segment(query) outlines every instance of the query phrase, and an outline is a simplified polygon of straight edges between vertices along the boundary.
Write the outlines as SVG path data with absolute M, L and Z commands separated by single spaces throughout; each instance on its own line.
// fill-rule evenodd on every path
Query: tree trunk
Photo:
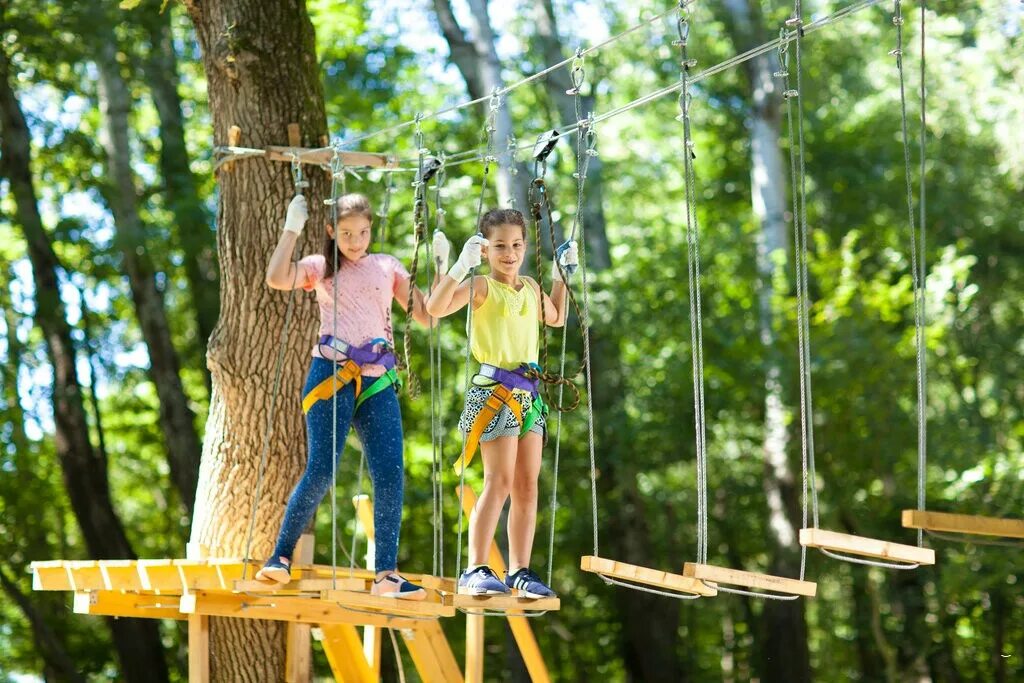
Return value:
M 444 37 L 449 45 L 451 61 L 457 66 L 465 81 L 470 98 L 475 99 L 490 95 L 495 89 L 503 86 L 500 60 L 495 49 L 495 36 L 490 24 L 486 0 L 468 0 L 474 24 L 469 39 L 456 19 L 449 0 L 434 0 L 434 8 Z M 527 213 L 527 178 L 522 173 L 512 174 L 513 160 L 507 149 L 508 143 L 514 132 L 508 99 L 506 95 L 495 117 L 494 152 L 500 160 L 496 181 L 498 201 L 504 207 L 514 198 L 516 207 Z M 486 104 L 482 104 L 483 111 L 487 111 Z
M 211 224 L 211 220 L 200 196 L 198 182 L 192 171 L 185 141 L 181 98 L 178 92 L 178 73 L 177 56 L 174 50 L 169 18 L 171 13 L 170 7 L 162 8 L 163 0 L 150 0 L 140 10 L 141 22 L 150 36 L 150 49 L 143 64 L 146 80 L 160 120 L 160 167 L 166 190 L 166 205 L 174 217 L 173 229 L 184 257 L 184 268 L 194 306 L 198 349 L 209 389 L 209 371 L 205 363 L 207 344 L 216 323 L 219 309 L 219 277 L 217 269 L 215 236 Z
M 275 368 L 290 294 L 272 291 L 264 283 L 266 262 L 277 241 L 286 206 L 293 193 L 289 165 L 248 158 L 219 173 L 218 248 L 222 275 L 220 317 L 208 347 L 212 391 L 191 540 L 222 556 L 243 556 L 257 485 L 261 488 L 250 555 L 262 559 L 271 552 L 289 495 L 306 462 L 302 417 L 298 402 L 316 326 L 316 311 L 300 293 L 295 293 L 297 308 L 284 340 L 286 354 L 274 414 L 270 414 Z M 206 2 L 184 2 L 194 24 L 203 55 L 216 143 L 226 142 L 230 126 L 240 126 L 244 145 L 255 147 L 287 144 L 287 124 L 299 124 L 304 146 L 319 146 L 327 143 L 326 113 L 312 27 L 303 0 L 210 0 Z M 285 666 L 284 628 L 280 623 L 211 619 L 211 678 L 226 681 L 280 680 Z M 306 254 L 319 250 L 327 215 L 320 200 L 330 192 L 326 174 L 308 173 L 311 184 L 308 193 L 313 214 L 301 246 Z M 258 477 L 267 420 L 273 429 L 263 478 Z
M 35 322 L 42 329 L 54 374 L 53 411 L 56 429 L 55 444 L 67 492 L 91 557 L 98 559 L 131 559 L 135 557 L 111 501 L 105 454 L 94 449 L 89 439 L 89 430 L 76 368 L 74 350 L 57 279 L 58 261 L 39 214 L 30 165 L 30 136 L 27 124 L 10 83 L 10 66 L 6 53 L 0 52 L 0 173 L 8 178 L 16 206 L 15 222 L 23 230 L 34 275 L 35 293 Z M 119 619 L 109 621 L 124 680 L 146 682 L 167 680 L 168 673 L 156 622 L 151 620 Z
M 159 418 L 166 446 L 171 479 L 190 517 L 194 506 L 201 447 L 192 412 L 180 378 L 180 362 L 172 341 L 162 292 L 157 285 L 155 269 L 146 249 L 143 224 L 138 212 L 134 175 L 132 171 L 128 116 L 132 102 L 117 57 L 118 47 L 113 39 L 98 44 L 95 54 L 99 75 L 100 107 L 104 123 L 103 145 L 106 156 L 106 166 L 111 182 L 108 193 L 108 202 L 114 217 L 116 234 L 115 241 L 122 254 L 124 270 L 128 278 L 135 309 L 150 361 L 149 376 L 155 386 L 159 401 Z
M 765 354 L 764 450 L 765 472 L 763 483 L 769 507 L 769 528 L 776 547 L 770 571 L 788 576 L 797 576 L 798 570 L 795 553 L 800 522 L 799 493 L 787 452 L 786 412 L 781 377 L 781 359 L 775 343 L 775 321 L 772 307 L 776 254 L 786 249 L 786 169 L 779 146 L 781 94 L 780 85 L 772 74 L 780 69 L 775 52 L 770 52 L 744 63 L 751 97 L 751 169 L 752 209 L 761 226 L 757 247 L 759 330 Z M 812 680 L 803 601 L 767 601 L 763 615 L 765 635 L 763 654 L 765 679 L 800 683 Z M 760 5 L 754 0 L 727 0 L 724 4 L 729 16 L 729 29 L 737 52 L 743 52 L 765 41 Z

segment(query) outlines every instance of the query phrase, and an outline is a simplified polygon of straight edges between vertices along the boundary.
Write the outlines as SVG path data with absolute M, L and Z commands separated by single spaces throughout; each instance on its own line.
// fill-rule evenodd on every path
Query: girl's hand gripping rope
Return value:
M 306 197 L 298 193 L 291 201 L 288 206 L 283 231 L 291 232 L 297 235 L 300 235 L 308 218 L 308 210 Z
M 572 276 L 576 271 L 579 264 L 578 248 L 576 240 L 569 240 L 557 248 L 555 256 L 555 262 L 552 269 L 552 281 L 564 281 L 562 275 L 562 269 L 568 276 Z
M 457 282 L 461 282 L 466 276 L 470 270 L 480 265 L 482 258 L 482 248 L 489 245 L 488 240 L 481 235 L 477 234 L 469 238 L 465 244 L 458 259 L 448 272 L 449 277 Z
M 433 234 L 432 250 L 438 273 L 443 272 L 447 270 L 450 253 L 450 245 L 444 233 L 440 230 L 436 230 Z

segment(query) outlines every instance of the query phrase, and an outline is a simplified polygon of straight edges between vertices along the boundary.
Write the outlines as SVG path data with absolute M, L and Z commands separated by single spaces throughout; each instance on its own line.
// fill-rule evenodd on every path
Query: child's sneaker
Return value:
M 506 575 L 505 583 L 509 588 L 518 590 L 520 597 L 535 599 L 557 597 L 556 593 L 545 584 L 541 580 L 534 572 L 527 568 L 521 568 L 513 574 Z
M 506 594 L 510 592 L 509 587 L 502 582 L 489 566 L 482 565 L 471 570 L 467 570 L 460 576 L 458 584 L 458 593 L 465 595 L 483 595 Z
M 376 596 L 406 600 L 418 601 L 426 598 L 426 590 L 406 580 L 393 571 L 380 579 L 374 579 L 371 594 Z
M 256 580 L 273 582 L 283 584 L 290 582 L 290 560 L 284 556 L 268 560 L 263 567 L 257 573 L 255 577 Z

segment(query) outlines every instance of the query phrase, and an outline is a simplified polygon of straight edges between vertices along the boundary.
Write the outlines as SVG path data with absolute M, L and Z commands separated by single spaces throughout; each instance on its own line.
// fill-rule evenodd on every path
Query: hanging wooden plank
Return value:
M 326 590 L 321 592 L 321 599 L 325 602 L 336 603 L 344 607 L 373 610 L 398 616 L 414 616 L 443 617 L 454 616 L 455 610 L 448 597 L 436 594 L 420 601 L 402 600 L 377 596 L 368 593 L 338 590 Z
M 520 612 L 529 611 L 556 611 L 560 609 L 560 601 L 559 597 L 532 599 L 512 594 L 508 595 L 471 595 L 455 594 L 450 596 L 454 608 L 478 610 L 515 610 Z
M 581 570 L 601 574 L 633 583 L 643 584 L 664 590 L 711 597 L 717 595 L 717 590 L 698 580 L 686 576 L 594 556 L 582 556 L 581 561 Z
M 902 523 L 904 527 L 933 531 L 1014 538 L 1024 538 L 1024 519 L 1000 518 L 915 510 L 903 510 L 902 515 Z
M 816 593 L 816 583 L 766 574 L 733 569 L 706 564 L 690 563 L 685 563 L 683 574 L 688 577 L 719 584 L 735 585 L 758 590 L 765 590 L 808 597 L 814 597 Z
M 300 162 L 306 164 L 323 165 L 330 164 L 335 152 L 331 148 L 315 150 L 299 147 L 269 146 L 265 148 L 266 158 L 272 161 L 279 161 L 291 163 L 295 154 L 300 155 Z M 360 168 L 374 168 L 397 167 L 397 162 L 387 155 L 377 153 L 342 151 L 340 155 L 342 163 L 345 167 Z
M 348 624 L 321 624 L 318 629 L 320 633 L 320 642 L 336 680 L 345 683 L 376 683 L 377 677 L 370 668 L 362 650 L 362 645 L 357 628 Z
M 343 577 L 339 576 L 336 580 L 329 578 L 303 579 L 294 580 L 286 584 L 255 580 L 233 581 L 233 591 L 273 595 L 297 594 L 302 593 L 320 593 L 327 590 L 360 591 L 368 590 L 368 579 Z
M 463 683 L 463 675 L 445 636 L 440 622 L 424 622 L 415 629 L 402 630 L 401 634 L 411 655 L 420 679 L 425 683 Z
M 836 552 L 890 561 L 931 565 L 935 564 L 935 553 L 933 549 L 901 544 L 859 536 L 813 528 L 800 529 L 799 539 L 802 546 L 816 548 L 821 548 Z

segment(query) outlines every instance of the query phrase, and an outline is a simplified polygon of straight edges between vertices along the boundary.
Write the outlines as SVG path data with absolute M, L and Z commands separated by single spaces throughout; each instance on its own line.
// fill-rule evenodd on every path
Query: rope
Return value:
M 598 575 L 606 584 L 619 586 L 638 591 L 681 600 L 691 600 L 698 599 L 703 596 L 696 594 L 686 594 L 660 590 L 625 581 L 610 577 L 604 574 L 598 573 Z
M 331 510 L 332 588 L 337 589 L 337 545 L 338 541 L 337 528 L 337 469 L 339 457 L 337 433 L 337 395 L 338 391 L 337 380 L 338 361 L 336 353 L 332 353 L 332 487 Z M 336 149 L 331 162 L 331 197 L 330 202 L 331 230 L 336 231 L 338 211 L 337 207 L 338 191 L 338 172 L 340 168 L 340 154 Z M 338 257 L 337 236 L 335 232 L 333 244 L 332 307 L 332 324 L 336 324 L 337 316 L 337 301 Z M 350 563 L 354 564 L 354 547 L 350 557 Z
M 475 225 L 479 226 L 482 215 L 490 167 L 497 160 L 493 155 L 493 134 L 496 130 L 495 122 L 496 114 L 502 104 L 496 88 L 490 102 L 489 114 L 485 123 L 483 138 L 485 146 L 484 165 L 479 198 L 477 216 Z M 465 379 L 466 393 L 472 387 L 471 360 L 472 320 L 473 316 L 475 268 L 469 274 L 466 332 L 467 336 L 465 359 Z M 462 547 L 464 508 L 460 500 L 458 508 L 458 536 L 457 547 L 456 582 L 462 575 Z M 459 488 L 460 496 L 464 495 L 466 466 L 461 468 Z M 462 446 L 464 451 L 468 432 L 463 433 Z
M 444 559 L 443 522 L 443 498 L 441 458 L 444 451 L 444 433 L 443 402 L 441 396 L 441 350 L 440 319 L 432 319 L 428 332 L 430 374 L 432 464 L 431 477 L 432 484 L 433 552 L 432 574 L 436 576 L 443 576 Z M 441 165 L 435 177 L 435 230 L 443 230 L 445 211 L 442 206 L 442 188 L 445 181 L 444 158 L 440 157 Z M 432 252 L 432 243 L 428 239 L 427 244 L 428 257 L 427 266 L 428 283 L 432 283 L 434 279 L 433 268 L 436 264 L 439 275 L 441 269 Z

